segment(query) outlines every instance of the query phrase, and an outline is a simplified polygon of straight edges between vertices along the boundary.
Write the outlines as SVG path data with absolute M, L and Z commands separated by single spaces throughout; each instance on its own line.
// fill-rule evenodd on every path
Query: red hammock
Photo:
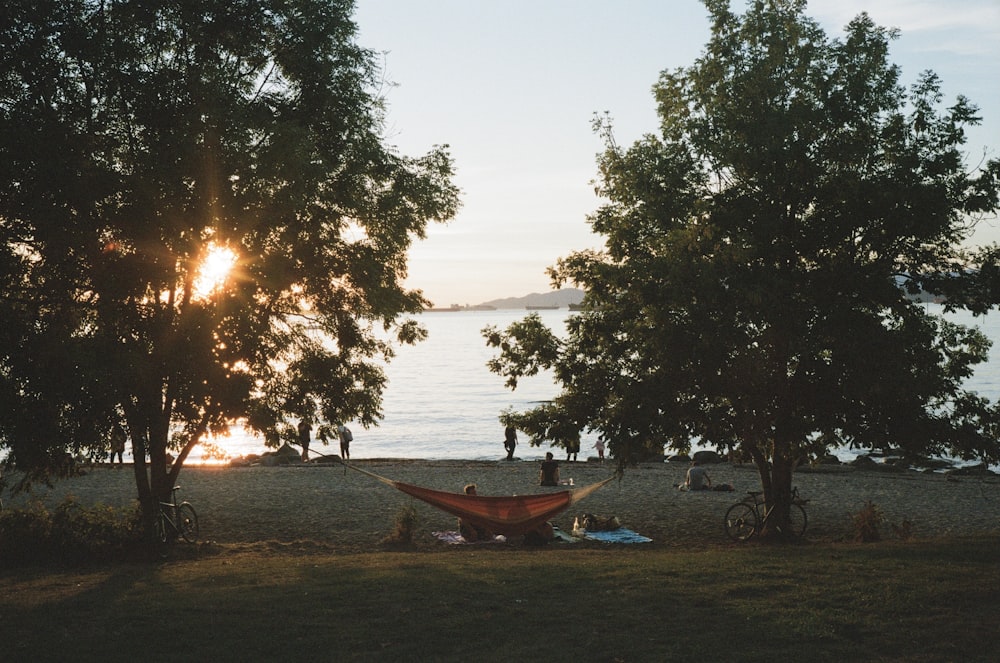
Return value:
M 473 495 L 435 490 L 388 479 L 345 463 L 348 467 L 373 477 L 437 508 L 454 515 L 470 523 L 484 527 L 496 534 L 511 536 L 523 534 L 536 528 L 573 504 L 588 496 L 612 480 L 614 476 L 597 483 L 574 490 L 566 490 L 552 493 L 508 496 L 495 496 Z

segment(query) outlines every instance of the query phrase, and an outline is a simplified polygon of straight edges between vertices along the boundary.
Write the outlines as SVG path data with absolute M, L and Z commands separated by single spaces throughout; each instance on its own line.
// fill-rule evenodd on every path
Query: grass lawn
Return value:
M 0 660 L 12 661 L 733 661 L 995 661 L 1000 647 L 1000 538 L 983 538 L 926 542 L 729 547 L 689 552 L 635 546 L 590 548 L 554 545 L 542 550 L 456 547 L 433 551 L 338 554 L 307 545 L 263 544 L 249 548 L 212 546 L 165 561 L 68 569 L 28 568 L 0 571 Z

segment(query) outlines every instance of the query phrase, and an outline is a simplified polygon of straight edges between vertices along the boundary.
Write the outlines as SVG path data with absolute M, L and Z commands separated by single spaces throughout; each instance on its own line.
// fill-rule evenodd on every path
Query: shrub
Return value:
M 875 542 L 881 540 L 880 527 L 884 519 L 882 513 L 869 499 L 858 513 L 852 515 L 852 531 L 854 540 L 860 542 Z
M 394 545 L 409 544 L 413 542 L 413 537 L 417 527 L 418 519 L 416 508 L 411 504 L 404 506 L 397 512 L 393 530 L 381 543 Z
M 68 497 L 51 512 L 40 502 L 33 502 L 23 509 L 11 509 L 0 512 L 0 562 L 3 566 L 53 562 L 78 563 L 122 558 L 135 549 L 141 541 L 138 509 L 117 509 L 100 504 L 92 507 L 79 506 L 73 497 Z
M 33 502 L 23 509 L 6 509 L 0 513 L 0 566 L 19 565 L 35 561 L 45 562 L 50 560 L 52 551 L 48 543 L 51 539 L 52 521 L 51 515 L 41 503 Z
M 905 541 L 912 539 L 914 535 L 913 528 L 913 523 L 907 519 L 904 519 L 899 525 L 893 524 L 891 526 L 896 537 Z

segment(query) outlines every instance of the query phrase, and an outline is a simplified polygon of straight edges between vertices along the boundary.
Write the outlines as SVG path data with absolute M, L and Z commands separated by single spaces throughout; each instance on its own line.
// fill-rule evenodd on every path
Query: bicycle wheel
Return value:
M 807 527 L 807 516 L 804 507 L 798 504 L 793 503 L 790 507 L 789 514 L 789 532 L 793 537 L 802 537 Z
M 199 532 L 197 517 L 194 509 L 189 503 L 185 502 L 177 506 L 176 516 L 177 520 L 177 527 L 182 537 L 189 543 L 193 543 L 197 541 Z
M 167 520 L 168 516 L 161 510 L 157 516 L 155 522 L 155 532 L 157 540 L 163 543 L 167 543 L 172 529 L 171 525 Z
M 752 505 L 743 502 L 732 505 L 727 511 L 725 517 L 725 528 L 727 536 L 734 541 L 746 541 L 756 533 L 758 525 L 758 518 L 755 510 Z

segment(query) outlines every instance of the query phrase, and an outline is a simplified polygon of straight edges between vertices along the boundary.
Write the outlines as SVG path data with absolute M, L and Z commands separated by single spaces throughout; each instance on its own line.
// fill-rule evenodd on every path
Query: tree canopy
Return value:
M 984 312 L 997 302 L 997 247 L 963 250 L 979 219 L 998 208 L 999 162 L 967 161 L 964 128 L 979 121 L 977 108 L 963 96 L 945 106 L 937 75 L 924 71 L 908 89 L 888 57 L 893 33 L 861 13 L 833 40 L 805 12 L 805 0 L 756 0 L 741 14 L 732 13 L 727 0 L 706 0 L 713 32 L 701 56 L 689 67 L 663 72 L 654 88 L 660 128 L 625 149 L 616 144 L 609 117 L 594 118 L 606 149 L 599 158 L 599 193 L 606 201 L 588 221 L 606 240 L 606 250 L 580 252 L 561 259 L 550 271 L 556 286 L 571 282 L 585 288 L 587 311 L 568 319 L 566 337 L 558 337 L 532 317 L 503 330 L 483 330 L 489 344 L 501 350 L 490 366 L 515 388 L 519 377 L 550 368 L 563 390 L 553 402 L 520 414 L 518 424 L 538 442 L 566 425 L 600 432 L 620 461 L 668 445 L 686 451 L 694 439 L 757 463 L 769 502 L 788 503 L 794 466 L 839 445 L 999 461 L 997 405 L 963 389 L 963 381 L 987 355 L 988 342 L 978 330 L 949 323 L 912 298 L 918 291 L 947 298 L 947 305 Z
M 446 146 L 416 158 L 401 155 L 383 139 L 383 76 L 373 53 L 357 45 L 351 0 L 150 2 L 135 0 L 17 0 L 7 3 L 0 19 L 0 310 L 0 444 L 23 469 L 44 467 L 63 453 L 103 449 L 114 425 L 122 424 L 131 439 L 140 499 L 166 495 L 193 445 L 240 419 L 275 442 L 291 419 L 372 424 L 379 418 L 384 380 L 382 361 L 392 357 L 395 342 L 417 342 L 424 333 L 406 314 L 426 305 L 422 293 L 404 288 L 407 250 L 431 222 L 450 219 L 459 205 Z

